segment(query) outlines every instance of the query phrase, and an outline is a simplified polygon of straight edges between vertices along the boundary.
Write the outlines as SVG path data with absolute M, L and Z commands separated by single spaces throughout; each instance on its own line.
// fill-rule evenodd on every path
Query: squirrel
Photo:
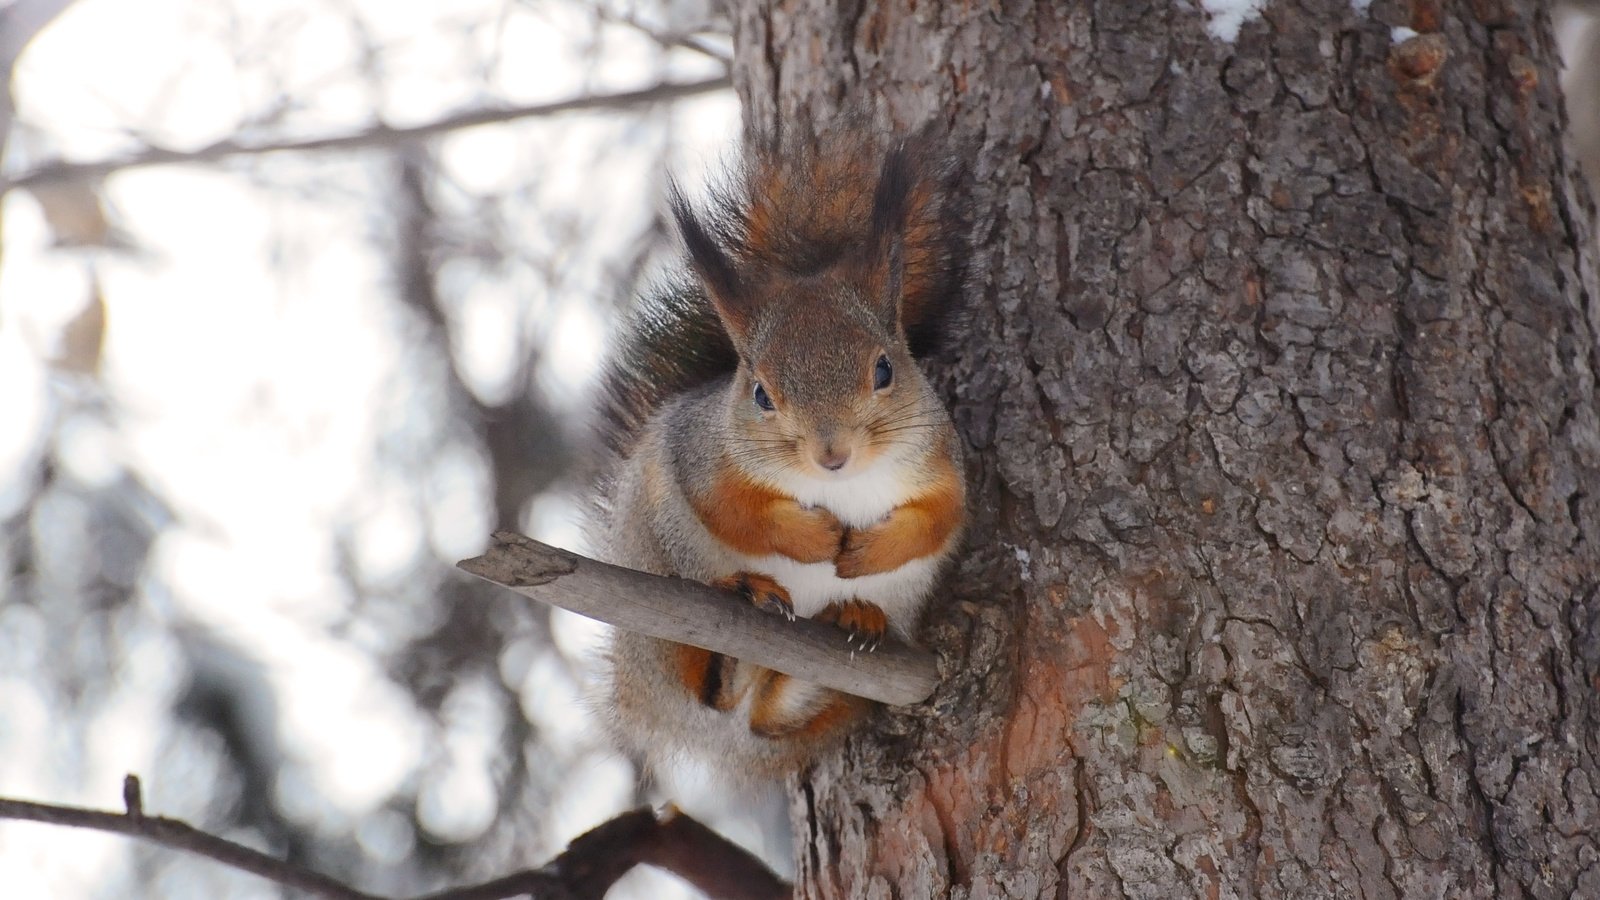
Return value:
M 809 141 L 754 142 L 703 208 L 696 208 L 673 182 L 668 203 L 688 254 L 686 275 L 644 300 L 623 330 L 602 381 L 602 428 L 614 461 L 601 481 L 594 533 L 602 557 L 615 564 L 728 588 L 765 611 L 835 623 L 855 648 L 871 651 L 887 632 L 909 641 L 939 571 L 959 544 L 966 513 L 961 446 L 947 411 L 914 360 L 934 349 L 966 286 L 966 218 L 957 198 L 962 169 L 928 134 L 882 143 L 848 122 Z M 864 718 L 870 703 L 710 651 L 619 630 L 608 647 L 600 706 L 613 739 L 652 772 L 680 757 L 701 758 L 735 779 L 767 779 L 798 769 Z

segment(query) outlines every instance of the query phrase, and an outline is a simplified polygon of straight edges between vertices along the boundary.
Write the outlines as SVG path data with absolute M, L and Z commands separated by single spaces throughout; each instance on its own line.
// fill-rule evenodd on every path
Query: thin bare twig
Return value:
M 549 103 L 465 111 L 414 127 L 392 128 L 381 124 L 358 132 L 314 138 L 252 143 L 226 139 L 195 150 L 177 150 L 157 147 L 106 160 L 79 163 L 60 161 L 46 163 L 8 179 L 0 179 L 0 197 L 13 189 L 85 179 L 98 179 L 125 169 L 161 165 L 207 163 L 240 156 L 274 153 L 360 149 L 418 139 L 465 128 L 577 111 L 626 108 L 664 102 L 730 88 L 731 78 L 723 76 L 693 82 L 665 83 L 637 90 L 584 96 Z
M 929 697 L 938 681 L 937 663 L 930 653 L 888 640 L 871 653 L 852 651 L 838 627 L 805 619 L 791 622 L 742 602 L 732 602 L 728 593 L 691 581 L 654 575 L 604 563 L 507 532 L 497 532 L 492 546 L 481 556 L 457 563 L 461 569 L 527 596 L 629 630 L 721 653 L 840 691 L 894 705 L 915 704 Z
M 0 819 L 16 819 L 117 833 L 203 856 L 223 864 L 305 892 L 311 896 L 331 900 L 382 900 L 375 896 L 358 891 L 322 875 L 302 869 L 264 853 L 199 830 L 180 820 L 144 815 L 138 777 L 129 775 L 124 784 L 125 813 L 116 813 L 72 806 L 48 804 L 0 798 Z
M 649 809 L 636 809 L 620 815 L 574 839 L 562 853 L 543 866 L 476 885 L 452 888 L 421 896 L 416 900 L 502 900 L 530 895 L 538 900 L 599 900 L 620 877 L 639 864 L 652 865 L 674 873 L 716 900 L 788 900 L 792 888 L 753 856 L 674 808 L 659 817 Z M 0 819 L 16 819 L 115 833 L 138 838 L 172 849 L 193 853 L 326 900 L 388 900 L 194 828 L 180 820 L 144 815 L 139 779 L 130 773 L 124 783 L 125 813 L 0 798 Z

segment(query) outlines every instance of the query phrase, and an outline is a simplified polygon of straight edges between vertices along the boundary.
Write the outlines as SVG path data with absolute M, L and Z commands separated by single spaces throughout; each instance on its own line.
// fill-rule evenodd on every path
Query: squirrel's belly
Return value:
M 932 556 L 911 561 L 892 571 L 846 579 L 836 576 L 833 562 L 806 564 L 778 555 L 747 558 L 745 568 L 769 575 L 789 591 L 796 614 L 802 617 L 812 617 L 830 602 L 858 599 L 874 603 L 884 610 L 894 628 L 903 635 L 908 635 L 936 577 L 940 557 Z

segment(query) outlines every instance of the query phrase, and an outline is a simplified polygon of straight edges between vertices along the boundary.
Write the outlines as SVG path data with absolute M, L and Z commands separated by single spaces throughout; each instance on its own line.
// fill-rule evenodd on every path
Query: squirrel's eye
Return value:
M 762 385 L 757 383 L 754 389 L 754 401 L 759 408 L 765 411 L 773 411 L 775 408 L 772 401 Z
M 881 390 L 889 386 L 893 379 L 893 372 L 891 364 L 885 355 L 880 355 L 875 366 L 873 384 L 874 390 Z

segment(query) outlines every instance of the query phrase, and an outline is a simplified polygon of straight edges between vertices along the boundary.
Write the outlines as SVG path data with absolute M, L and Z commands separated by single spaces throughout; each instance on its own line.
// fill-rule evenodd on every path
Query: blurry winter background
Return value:
M 586 390 L 614 314 L 673 252 L 659 211 L 669 170 L 693 182 L 726 152 L 739 121 L 727 79 L 727 29 L 706 0 L 462 0 L 0 0 L 0 796 L 117 809 L 124 772 L 143 776 L 147 808 L 277 853 L 368 890 L 407 894 L 536 866 L 578 833 L 645 799 L 627 762 L 601 752 L 580 702 L 597 627 L 466 579 L 451 568 L 502 526 L 577 548 L 572 467 L 585 455 Z M 11 899 L 280 897 L 272 883 L 110 835 L 0 821 L 0 894 Z M 631 876 L 634 896 L 668 896 L 667 877 Z M 327 147 L 270 150 L 328 138 Z
M 411 893 L 536 866 L 578 833 L 643 799 L 630 766 L 599 749 L 579 701 L 597 628 L 466 580 L 450 568 L 502 526 L 575 547 L 573 466 L 584 456 L 585 391 L 613 314 L 672 252 L 659 204 L 669 170 L 692 182 L 723 155 L 737 129 L 737 106 L 725 83 L 730 45 L 710 0 L 0 0 L 0 795 L 116 809 L 124 772 L 143 776 L 147 806 L 379 892 Z M 280 897 L 274 885 L 212 864 L 108 835 L 0 821 L 0 894 L 9 899 Z M 1561 22 L 1579 157 L 1600 159 L 1600 32 L 1586 4 L 1570 4 Z M 679 890 L 662 876 L 631 875 L 633 897 L 666 897 Z M 748 822 L 716 823 L 749 841 Z M 328 146 L 267 152 L 327 137 Z

